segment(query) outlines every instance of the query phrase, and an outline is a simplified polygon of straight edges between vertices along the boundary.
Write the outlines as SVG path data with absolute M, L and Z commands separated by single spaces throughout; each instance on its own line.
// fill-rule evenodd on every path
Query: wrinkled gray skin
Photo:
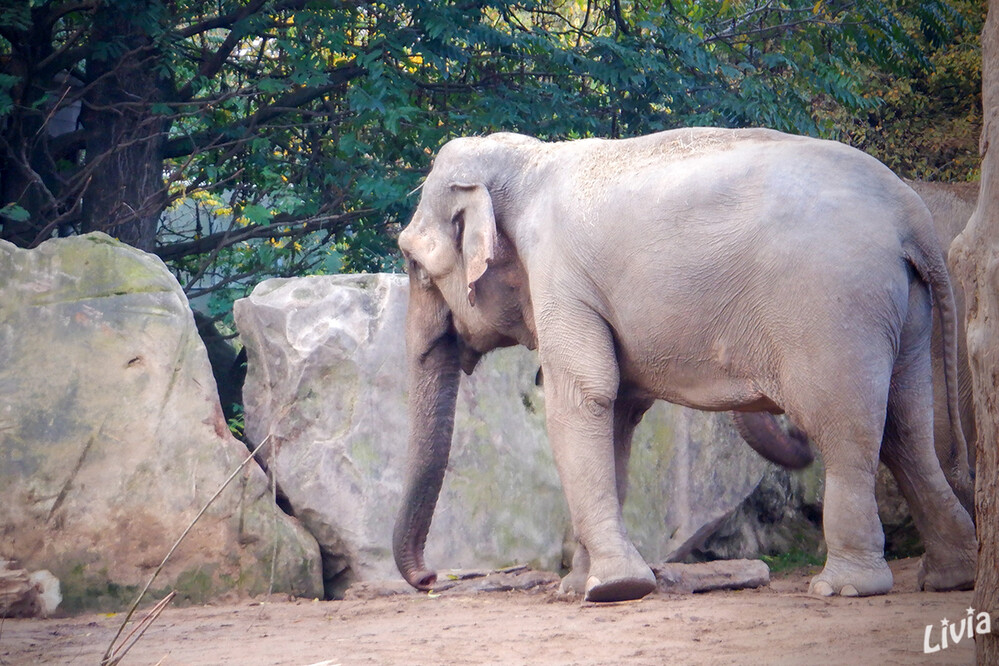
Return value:
M 811 463 L 814 459 L 806 434 L 792 424 L 788 431 L 784 430 L 773 415 L 767 412 L 732 412 L 733 424 L 743 439 L 755 450 L 767 459 L 791 469 L 802 469 Z
M 952 282 L 957 324 L 957 369 L 960 416 L 965 442 L 955 440 L 949 418 L 945 371 L 943 361 L 942 324 L 938 311 L 934 312 L 931 342 L 934 406 L 934 438 L 935 448 L 947 479 L 962 505 L 974 518 L 974 486 L 973 477 L 977 437 L 972 392 L 972 381 L 964 329 L 965 308 L 963 291 L 959 283 Z M 941 249 L 947 248 L 966 225 L 976 205 L 978 189 L 977 183 L 944 183 L 909 181 L 909 185 L 922 199 L 931 213 Z M 810 448 L 803 434 L 795 428 L 786 434 L 771 416 L 765 413 L 733 413 L 736 427 L 747 443 L 769 459 L 791 468 L 799 468 L 811 461 Z
M 685 129 L 620 141 L 592 140 L 550 144 L 511 134 L 453 140 L 442 148 L 425 182 L 418 210 L 399 240 L 411 276 L 407 337 L 410 389 L 410 467 L 393 543 L 398 568 L 412 585 L 426 589 L 437 577 L 423 562 L 423 548 L 447 463 L 460 368 L 470 374 L 481 355 L 496 347 L 520 344 L 537 349 L 543 369 L 548 434 L 580 547 L 562 587 L 596 601 L 640 598 L 655 588 L 654 576 L 625 533 L 621 512 L 633 429 L 656 398 L 704 410 L 784 413 L 810 436 L 825 460 L 824 530 L 828 551 L 825 568 L 811 581 L 811 593 L 865 595 L 889 592 L 892 585 L 873 489 L 879 457 L 889 465 L 909 503 L 926 548 L 920 582 L 933 590 L 968 587 L 974 579 L 976 548 L 973 524 L 946 481 L 934 451 L 930 361 L 931 293 L 943 317 L 950 412 L 956 438 L 962 438 L 957 417 L 954 302 L 927 208 L 915 193 L 875 159 L 839 144 L 760 130 Z
M 947 421 L 946 402 L 935 398 L 935 439 L 938 456 L 945 466 L 945 472 L 955 489 L 960 489 L 959 498 L 972 514 L 974 510 L 973 484 L 968 483 L 966 473 L 962 474 L 962 470 L 974 471 L 977 435 L 973 399 L 973 389 L 970 365 L 968 360 L 965 327 L 965 297 L 959 282 L 953 281 L 958 330 L 958 384 L 961 420 L 968 450 L 960 450 L 961 442 L 953 441 Z M 919 182 L 910 184 L 924 201 L 932 214 L 938 237 L 945 252 L 959 233 L 964 229 L 976 206 L 978 190 L 978 183 L 950 184 Z M 944 369 L 941 354 L 933 353 L 934 396 L 944 393 Z M 938 316 L 934 316 L 932 346 L 941 340 L 942 325 Z

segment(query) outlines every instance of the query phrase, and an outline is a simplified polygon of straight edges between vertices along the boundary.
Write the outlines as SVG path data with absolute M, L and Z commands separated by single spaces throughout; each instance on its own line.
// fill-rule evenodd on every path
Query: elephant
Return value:
M 935 399 L 935 440 L 938 455 L 959 497 L 970 513 L 974 512 L 973 482 L 969 484 L 966 469 L 974 472 L 976 460 L 976 447 L 977 433 L 973 400 L 973 386 L 967 350 L 965 326 L 965 294 L 959 282 L 953 280 L 952 285 L 956 304 L 958 332 L 958 385 L 961 421 L 966 442 L 966 450 L 960 449 L 960 443 L 953 441 L 947 428 L 944 401 Z M 933 215 L 934 223 L 942 248 L 946 251 L 957 236 L 964 229 L 976 206 L 978 190 L 978 183 L 941 183 L 916 181 L 908 183 L 921 197 Z M 932 354 L 935 396 L 943 393 L 943 360 L 937 352 Z M 940 340 L 941 324 L 938 316 L 934 318 L 932 339 L 934 343 Z M 934 345 L 934 351 L 940 348 Z
M 410 287 L 406 329 L 410 426 L 403 498 L 393 533 L 393 553 L 402 576 L 417 589 L 432 589 L 437 574 L 424 563 L 423 550 L 448 462 L 460 372 L 471 374 L 483 353 L 518 344 L 537 350 L 543 370 L 547 431 L 578 547 L 560 589 L 596 602 L 639 599 L 656 588 L 655 576 L 630 540 L 622 523 L 632 433 L 655 399 L 703 410 L 783 414 L 815 444 L 826 462 L 823 527 L 827 550 L 825 566 L 809 583 L 810 594 L 856 596 L 888 593 L 893 585 L 873 491 L 878 460 L 887 463 L 909 504 L 926 548 L 918 576 L 921 589 L 965 589 L 973 584 L 977 549 L 973 522 L 950 488 L 934 452 L 930 344 L 934 304 L 942 320 L 948 412 L 955 441 L 963 442 L 957 404 L 955 301 L 930 214 L 920 197 L 877 160 L 844 144 L 761 129 L 685 128 L 631 138 L 547 142 L 510 132 L 453 139 L 440 148 L 424 181 L 415 214 L 397 240 L 407 266 Z
M 965 302 L 963 290 L 959 283 L 952 282 L 957 322 L 957 370 L 960 416 L 965 443 L 954 441 L 949 417 L 945 374 L 943 361 L 942 326 L 938 313 L 934 316 L 931 340 L 934 406 L 934 440 L 936 451 L 948 481 L 966 510 L 974 517 L 974 475 L 977 432 L 974 412 L 971 373 L 964 332 Z M 800 468 L 812 460 L 806 436 L 794 427 L 785 432 L 768 413 L 734 412 L 732 416 L 736 428 L 745 441 L 768 459 L 793 469 Z M 978 187 L 976 183 L 943 183 L 920 181 L 905 181 L 922 199 L 931 213 L 941 248 L 948 248 L 967 223 L 976 205 Z

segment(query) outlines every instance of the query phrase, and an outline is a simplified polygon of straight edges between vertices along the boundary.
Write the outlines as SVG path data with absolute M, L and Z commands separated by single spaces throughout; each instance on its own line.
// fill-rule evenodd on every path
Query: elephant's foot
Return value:
M 864 562 L 858 562 L 829 556 L 822 572 L 812 579 L 809 589 L 809 594 L 821 596 L 864 596 L 884 594 L 892 590 L 893 578 L 891 571 L 883 557 L 876 557 Z
M 585 583 L 585 600 L 595 602 L 608 602 L 640 599 L 656 589 L 656 579 L 650 568 L 639 558 L 637 562 L 630 559 L 616 558 L 611 560 L 595 561 L 591 566 Z
M 585 594 L 585 588 L 587 575 L 588 571 L 573 568 L 566 576 L 562 578 L 559 589 L 559 594 L 567 594 L 580 595 Z
M 586 581 L 590 567 L 590 560 L 588 552 L 585 546 L 577 540 L 573 539 L 574 548 L 572 556 L 571 569 L 569 573 L 562 579 L 559 590 L 559 594 L 568 594 L 581 595 L 585 594 L 586 588 Z
M 976 569 L 976 555 L 975 550 L 965 549 L 954 549 L 947 561 L 941 561 L 942 558 L 933 557 L 928 553 L 923 556 L 920 562 L 917 579 L 920 590 L 941 592 L 959 590 L 969 590 L 974 588 Z

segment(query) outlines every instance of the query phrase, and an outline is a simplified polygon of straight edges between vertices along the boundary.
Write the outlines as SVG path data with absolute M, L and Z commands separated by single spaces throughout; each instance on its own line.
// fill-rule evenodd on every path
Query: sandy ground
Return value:
M 716 664 L 974 664 L 974 644 L 969 638 L 933 654 L 923 653 L 926 625 L 933 625 L 931 645 L 939 645 L 941 620 L 966 618 L 973 593 L 916 593 L 916 560 L 891 563 L 896 577 L 894 593 L 882 597 L 821 599 L 805 595 L 810 572 L 804 570 L 774 578 L 769 588 L 679 596 L 653 595 L 641 601 L 616 604 L 593 604 L 557 596 L 551 587 L 531 592 L 497 592 L 434 596 L 410 594 L 355 601 L 249 600 L 232 604 L 166 609 L 121 663 L 126 664 L 350 665 L 355 664 Z M 97 664 L 122 620 L 122 615 L 92 614 L 70 618 L 42 620 L 5 620 L 0 628 L 0 664 Z

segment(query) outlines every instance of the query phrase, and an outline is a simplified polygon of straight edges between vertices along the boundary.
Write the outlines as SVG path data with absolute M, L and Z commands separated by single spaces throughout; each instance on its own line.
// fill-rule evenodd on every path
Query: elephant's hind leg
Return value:
M 934 449 L 933 396 L 930 375 L 929 335 L 928 326 L 923 324 L 923 315 L 929 317 L 929 302 L 923 286 L 916 284 L 910 294 L 910 316 L 903 333 L 901 349 L 895 365 L 889 397 L 887 419 L 881 457 L 893 474 L 908 504 L 917 528 L 923 540 L 925 551 L 919 573 L 919 588 L 935 590 L 970 589 L 974 583 L 977 548 L 972 520 L 955 495 L 944 474 Z
M 857 435 L 855 429 L 852 433 L 844 433 L 835 448 L 837 452 L 830 456 L 827 452 L 831 447 L 822 447 L 826 468 L 823 520 L 823 528 L 828 551 L 825 567 L 810 583 L 809 592 L 817 595 L 865 596 L 890 592 L 893 584 L 893 576 L 884 558 L 884 536 L 878 515 L 875 493 L 875 474 L 877 466 L 877 442 L 868 435 Z M 845 449 L 852 450 L 854 456 L 842 456 Z
M 789 408 L 788 413 L 808 431 L 822 454 L 826 469 L 823 515 L 823 529 L 828 553 L 824 569 L 812 579 L 808 592 L 819 595 L 863 596 L 887 593 L 891 588 L 894 580 L 883 555 L 884 537 L 875 499 L 875 478 L 884 419 L 890 359 L 885 359 L 884 368 L 862 370 L 858 362 L 853 372 L 843 372 L 842 381 L 825 383 L 820 387 L 812 386 L 819 394 L 803 396 L 807 404 L 825 406 L 824 412 L 805 415 Z

